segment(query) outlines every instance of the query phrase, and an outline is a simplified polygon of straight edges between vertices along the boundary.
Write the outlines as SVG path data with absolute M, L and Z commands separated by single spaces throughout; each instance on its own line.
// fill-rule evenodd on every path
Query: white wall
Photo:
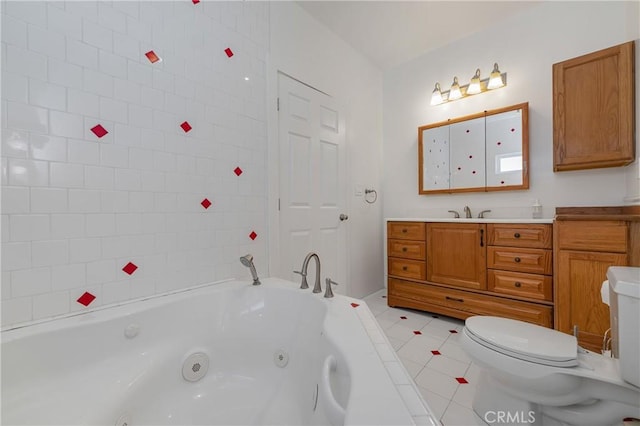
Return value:
M 493 209 L 488 217 L 530 216 L 530 206 L 536 197 L 543 204 L 543 217 L 553 217 L 556 206 L 620 205 L 639 200 L 638 163 L 626 167 L 555 173 L 552 169 L 552 64 L 564 60 L 634 39 L 638 51 L 640 18 L 638 2 L 545 2 L 496 26 L 431 52 L 384 74 L 384 217 L 404 217 L 449 216 L 447 209 L 462 211 L 463 206 L 469 205 L 474 213 L 484 209 Z M 529 101 L 530 143 L 530 190 L 493 193 L 474 193 L 420 196 L 417 192 L 417 127 L 423 125 L 482 111 Z M 505 88 L 439 106 L 429 106 L 430 97 L 436 81 L 446 90 L 456 75 L 466 85 L 477 67 L 486 79 L 495 62 L 499 64 L 501 71 L 508 73 L 508 84 Z M 636 76 L 640 67 L 636 61 Z
M 268 47 L 268 3 L 258 2 L 62 2 L 2 2 L 2 326 L 50 317 L 227 278 L 249 276 L 247 269 L 240 265 L 238 257 L 251 251 L 262 274 L 267 271 L 266 174 L 266 54 Z M 87 308 L 76 301 L 86 291 L 97 297 Z M 100 123 L 110 132 L 99 140 L 89 129 Z M 151 64 L 144 54 L 153 48 L 164 60 Z M 121 269 L 130 261 L 139 268 L 130 276 Z M 186 134 L 179 126 L 185 119 L 194 128 Z M 205 197 L 213 203 L 207 210 L 199 204 Z M 238 166 L 244 171 L 239 177 L 232 172 Z M 224 51 L 228 46 L 235 54 L 229 58 Z M 248 238 L 252 230 L 258 234 L 255 240 Z
M 360 54 L 315 20 L 305 11 L 293 2 L 271 2 L 269 72 L 268 83 L 269 87 L 268 104 L 275 106 L 277 74 L 279 70 L 329 94 L 346 107 L 346 132 L 348 169 L 349 219 L 345 224 L 348 228 L 349 294 L 355 297 L 367 295 L 383 287 L 382 240 L 382 197 L 374 204 L 367 204 L 362 197 L 354 197 L 354 186 L 358 184 L 381 192 L 382 100 L 382 73 Z M 270 191 L 271 235 L 277 228 L 277 214 L 275 202 L 277 198 L 277 182 L 271 173 Z M 277 127 L 270 129 L 270 145 L 277 142 Z M 276 123 L 275 109 L 271 107 L 269 123 Z M 337 287 L 337 292 L 344 292 L 344 287 Z M 272 269 L 278 263 L 271 260 Z M 275 253 L 276 246 L 270 252 Z

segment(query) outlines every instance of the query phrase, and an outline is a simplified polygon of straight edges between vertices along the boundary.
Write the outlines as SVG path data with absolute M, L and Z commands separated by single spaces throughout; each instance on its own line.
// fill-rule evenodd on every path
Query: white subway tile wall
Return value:
M 269 6 L 267 2 L 203 2 L 184 0 L 176 1 L 105 2 L 85 1 L 1 1 L 2 27 L 2 185 L 1 192 L 2 252 L 2 328 L 223 279 L 246 277 L 247 272 L 237 259 L 249 251 L 255 255 L 258 269 L 266 271 L 266 69 Z M 161 59 L 153 63 L 146 54 L 152 50 Z

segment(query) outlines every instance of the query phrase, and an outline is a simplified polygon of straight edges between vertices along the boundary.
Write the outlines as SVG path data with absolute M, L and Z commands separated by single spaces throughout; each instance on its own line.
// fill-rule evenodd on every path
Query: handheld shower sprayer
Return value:
M 247 255 L 240 257 L 240 260 L 243 265 L 249 268 L 253 278 L 253 285 L 260 285 L 261 283 L 257 275 L 257 272 L 254 265 L 253 261 L 253 257 L 251 254 L 247 254 Z

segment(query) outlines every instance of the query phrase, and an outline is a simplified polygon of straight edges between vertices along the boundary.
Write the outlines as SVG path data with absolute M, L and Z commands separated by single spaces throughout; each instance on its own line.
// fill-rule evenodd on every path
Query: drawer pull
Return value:
M 516 232 L 514 235 L 514 238 L 520 238 L 521 235 L 519 235 L 521 234 Z
M 521 258 L 519 257 L 515 257 L 514 260 L 516 263 L 520 263 L 521 262 Z
M 484 235 L 484 230 L 482 229 L 480 229 L 480 247 L 484 247 L 484 239 L 483 241 Z
M 402 269 L 403 271 L 407 271 L 408 269 L 408 267 L 407 266 L 403 266 Z
M 518 288 L 521 287 L 521 283 L 516 281 L 514 284 L 516 288 L 517 286 Z
M 407 247 L 402 247 L 402 251 L 405 252 L 407 251 Z
M 406 233 L 409 231 L 405 228 L 403 228 L 402 231 L 402 233 Z
M 445 296 L 446 300 L 450 300 L 459 302 L 463 302 L 465 301 L 461 298 L 456 298 L 448 296 Z

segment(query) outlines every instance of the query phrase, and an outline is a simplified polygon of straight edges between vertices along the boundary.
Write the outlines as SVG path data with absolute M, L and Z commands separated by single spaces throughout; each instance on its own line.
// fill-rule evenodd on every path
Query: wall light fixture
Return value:
M 469 85 L 460 86 L 457 77 L 454 77 L 450 90 L 446 91 L 441 91 L 440 83 L 436 83 L 432 94 L 431 105 L 437 105 L 477 94 L 502 87 L 506 86 L 507 82 L 507 73 L 501 73 L 497 63 L 495 63 L 489 78 L 481 80 L 480 69 L 476 69 L 475 73 L 471 79 Z

